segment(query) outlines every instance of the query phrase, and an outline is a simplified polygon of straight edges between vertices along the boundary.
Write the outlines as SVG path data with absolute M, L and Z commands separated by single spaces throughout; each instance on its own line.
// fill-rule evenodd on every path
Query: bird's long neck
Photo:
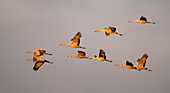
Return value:
M 74 56 L 70 55 L 72 56 L 67 56 L 70 57 L 76 57 Z
M 70 44 L 60 44 L 60 46 L 70 46 Z
M 103 30 L 97 30 L 94 32 L 105 32 L 107 30 L 105 29 Z
M 124 67 L 124 65 L 115 64 L 117 65 L 114 66 L 117 66 Z
M 128 21 L 131 22 L 139 22 L 141 20 L 134 20 L 136 21 L 133 20 Z

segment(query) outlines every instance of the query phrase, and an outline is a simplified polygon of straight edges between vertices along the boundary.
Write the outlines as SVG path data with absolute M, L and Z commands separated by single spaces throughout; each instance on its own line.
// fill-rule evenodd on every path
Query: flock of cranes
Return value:
M 45 55 L 52 55 L 52 54 L 45 52 L 47 51 L 40 48 L 37 49 L 39 50 L 32 51 L 28 51 L 25 53 L 34 53 L 33 58 L 34 59 L 27 59 L 27 61 L 33 61 L 35 64 L 33 68 L 34 71 L 38 71 L 38 70 L 45 62 L 48 63 L 53 64 L 53 62 L 51 62 L 40 57 L 40 56 Z M 133 62 L 126 61 L 126 64 L 122 65 L 117 64 L 114 66 L 118 66 L 123 67 L 127 69 L 135 69 L 139 71 L 144 70 L 151 71 L 151 70 L 145 67 L 145 66 L 148 56 L 147 54 L 144 54 L 142 57 L 137 59 L 135 67 L 132 63 Z M 104 50 L 102 49 L 100 49 L 99 52 L 99 56 L 96 56 L 96 55 L 93 57 L 90 56 L 86 57 L 86 53 L 83 51 L 77 51 L 78 54 L 76 55 L 71 55 L 67 57 L 74 57 L 82 59 L 95 59 L 99 61 L 103 61 L 112 62 L 111 60 L 106 59 L 106 54 Z M 58 46 L 68 46 L 74 48 L 78 48 L 87 49 L 84 47 L 80 46 L 80 39 L 82 36 L 82 35 L 79 31 L 71 40 L 69 44 L 63 44 L 63 43 Z M 118 33 L 117 31 L 116 33 L 116 28 L 111 26 L 108 26 L 108 28 L 106 28 L 103 30 L 97 30 L 94 32 L 105 32 L 106 37 L 107 36 L 110 36 L 110 34 L 116 34 L 122 36 L 124 35 Z M 151 24 L 155 24 L 155 22 L 148 22 L 146 18 L 142 16 L 141 17 L 141 18 L 137 20 L 133 21 L 128 21 L 131 22 L 137 22 L 142 24 L 147 23 Z

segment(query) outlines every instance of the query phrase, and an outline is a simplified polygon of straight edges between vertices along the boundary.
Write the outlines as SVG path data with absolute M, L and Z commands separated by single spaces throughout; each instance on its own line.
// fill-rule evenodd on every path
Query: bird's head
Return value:
M 93 31 L 95 32 L 99 32 L 99 30 L 95 30 L 97 31 Z
M 64 46 L 66 44 L 61 44 L 58 46 Z
M 71 57 L 73 56 L 69 56 L 67 57 Z
M 127 22 L 129 22 L 129 23 L 134 21 L 131 20 Z
M 26 53 L 31 53 L 31 51 L 27 51 Z
M 114 66 L 119 66 L 119 64 L 115 64 Z

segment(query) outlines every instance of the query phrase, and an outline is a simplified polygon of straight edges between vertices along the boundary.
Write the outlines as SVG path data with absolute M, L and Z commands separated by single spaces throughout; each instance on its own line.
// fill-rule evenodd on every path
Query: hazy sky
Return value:
M 0 60 L 1 58 L 0 67 L 0 93 L 126 93 L 170 93 L 170 76 L 169 71 L 170 60 L 169 62 L 170 54 L 170 30 L 169 21 L 170 11 L 169 0 L 0 0 L 0 41 L 1 45 L 0 52 L 1 50 Z M 99 49 L 103 49 L 106 52 L 107 58 L 113 61 L 112 63 L 102 62 L 95 60 L 83 60 L 75 58 L 68 58 L 69 55 L 76 55 L 77 51 L 83 49 L 75 49 L 67 47 L 60 47 L 59 43 L 69 43 L 71 38 L 79 31 L 82 33 L 82 36 L 80 45 L 86 47 L 85 51 L 88 56 L 98 55 Z M 25 61 L 29 58 L 32 58 L 33 54 L 27 54 L 26 51 L 39 49 L 39 47 L 54 55 L 50 56 L 46 55 L 41 57 L 51 61 L 55 64 L 45 64 L 40 68 L 38 72 L 33 71 L 34 62 Z M 114 67 L 115 64 L 124 64 L 127 59 L 135 64 L 136 60 L 141 57 L 146 52 L 149 56 L 145 67 L 152 69 L 152 72 L 144 71 L 129 70 L 119 67 Z M 94 33 L 95 30 L 106 28 L 108 24 L 117 28 L 117 32 L 123 34 L 123 38 L 117 35 L 111 35 L 110 37 L 106 37 L 104 33 Z M 154 25 L 150 24 L 128 23 L 129 20 L 135 20 L 140 18 L 140 16 L 146 16 L 149 20 L 157 23 Z

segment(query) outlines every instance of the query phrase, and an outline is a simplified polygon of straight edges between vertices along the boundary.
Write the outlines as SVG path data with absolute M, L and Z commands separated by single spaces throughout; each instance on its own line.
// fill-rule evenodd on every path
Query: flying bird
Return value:
M 108 28 L 106 28 L 103 30 L 97 30 L 94 32 L 105 32 L 105 34 L 106 36 L 110 36 L 110 34 L 116 34 L 122 36 L 123 36 L 123 35 L 116 32 L 116 28 L 108 25 Z
M 128 61 L 126 61 L 126 64 L 122 65 L 117 64 L 114 66 L 118 66 L 123 67 L 129 69 L 138 69 L 136 70 L 141 71 L 143 69 L 144 70 L 151 71 L 151 70 L 145 67 L 146 61 L 148 57 L 148 56 L 149 55 L 145 54 L 141 57 L 143 58 L 138 58 L 137 63 L 136 61 L 136 66 L 132 66 L 134 65 L 130 62 Z
M 151 71 L 151 70 L 145 67 L 146 61 L 148 57 L 147 53 L 146 55 L 145 53 L 140 59 L 139 57 L 136 63 L 136 66 L 133 67 L 136 67 L 140 72 L 141 70 L 141 69 L 149 71 Z
M 128 22 L 137 22 L 142 24 L 147 23 L 151 24 L 155 24 L 155 22 L 151 22 L 147 21 L 146 17 L 141 16 L 141 18 L 137 20 L 134 21 L 132 20 Z
M 34 56 L 33 59 L 27 59 L 29 60 L 26 61 L 30 61 L 34 60 L 33 61 L 35 64 L 33 68 L 34 71 L 38 71 L 38 70 L 45 62 L 48 63 L 53 64 L 53 62 L 51 62 L 42 58 Z
M 87 49 L 85 47 L 79 46 L 80 44 L 80 39 L 82 36 L 80 32 L 78 32 L 71 40 L 69 44 L 60 44 L 60 46 L 69 46 L 73 48 L 78 48 Z
M 33 68 L 34 71 L 38 71 L 38 70 L 45 62 L 48 63 L 52 64 L 54 63 L 47 60 L 40 58 L 39 58 L 37 62 L 35 64 Z
M 99 61 L 104 61 L 113 62 L 110 60 L 106 59 L 106 55 L 104 51 L 101 49 L 100 49 L 98 58 L 97 56 L 91 57 L 88 58 L 93 59 L 97 59 Z
M 78 54 L 74 56 L 67 56 L 70 57 L 74 57 L 82 59 L 86 59 L 90 57 L 86 57 L 86 53 L 83 51 L 79 51 L 77 52 Z

